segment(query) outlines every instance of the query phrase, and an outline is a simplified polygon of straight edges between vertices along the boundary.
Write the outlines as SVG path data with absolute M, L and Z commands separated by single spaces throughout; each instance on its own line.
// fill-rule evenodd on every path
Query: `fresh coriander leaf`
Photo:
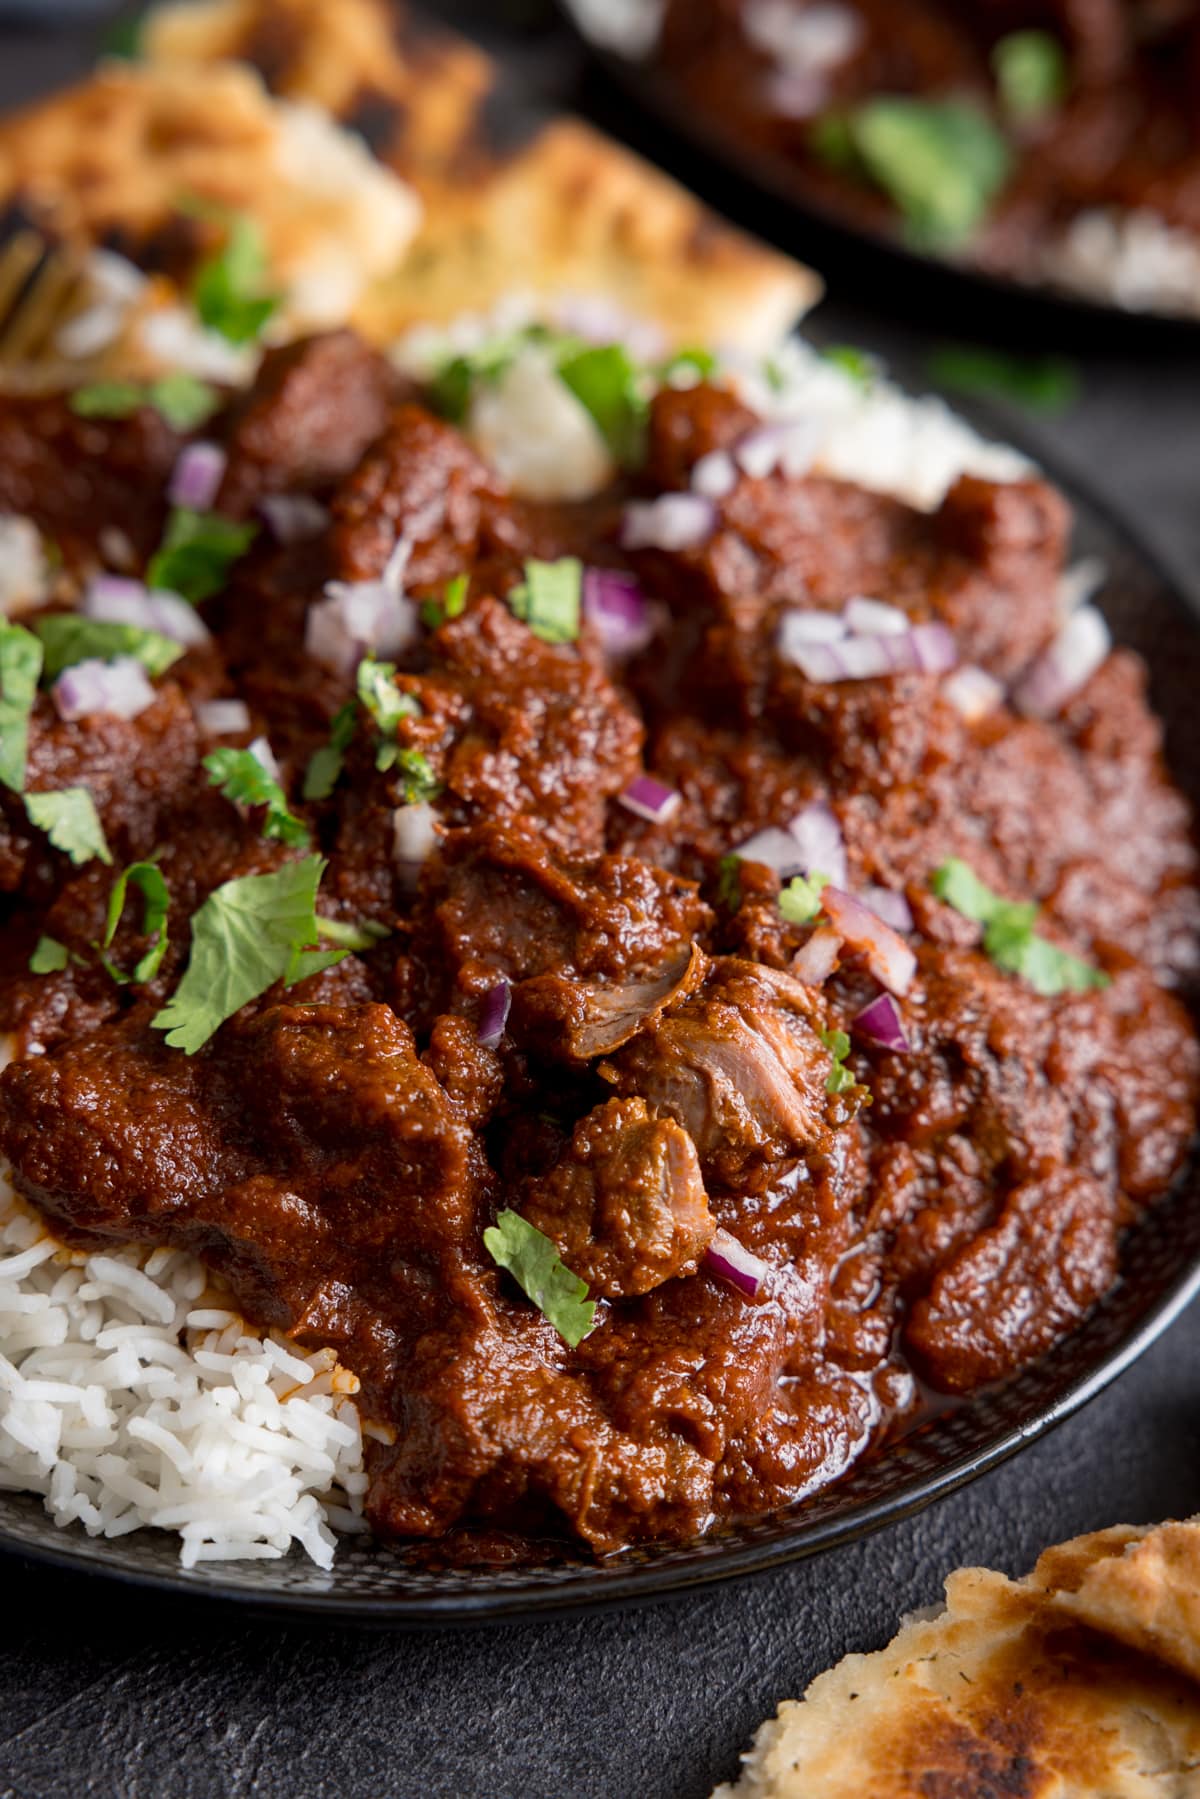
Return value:
M 25 808 L 31 824 L 45 832 L 52 846 L 68 855 L 73 864 L 80 865 L 96 858 L 111 867 L 112 857 L 91 794 L 84 787 L 71 787 L 55 791 L 25 794 Z
M 309 761 L 302 789 L 303 798 L 307 801 L 321 800 L 329 797 L 341 775 L 346 751 L 354 737 L 356 716 L 355 701 L 347 701 L 332 719 L 329 743 L 315 751 Z
M 283 789 L 265 768 L 251 749 L 220 747 L 203 757 L 203 765 L 211 781 L 232 804 L 267 809 L 261 832 L 264 838 L 277 840 L 294 847 L 307 847 L 311 836 L 304 823 L 290 811 Z
M 1054 111 L 1066 96 L 1069 77 L 1066 53 L 1056 38 L 1041 29 L 1027 29 L 1008 34 L 997 42 L 992 52 L 991 61 L 1002 110 L 1009 119 L 1019 123 L 1031 121 Z
M 1006 398 L 1033 410 L 1052 413 L 1064 411 L 1078 400 L 1081 383 L 1077 366 L 1061 356 L 1023 356 L 966 345 L 947 345 L 935 350 L 928 359 L 929 374 L 938 384 L 964 393 Z
M 857 1085 L 853 1072 L 845 1066 L 845 1060 L 850 1051 L 851 1043 L 849 1036 L 843 1031 L 835 1029 L 827 1031 L 817 1026 L 817 1035 L 831 1056 L 833 1065 L 826 1083 L 826 1091 L 831 1094 L 837 1094 Z
M 175 994 L 151 1021 L 153 1027 L 167 1032 L 166 1042 L 191 1054 L 203 1046 L 225 1020 L 282 979 L 287 986 L 342 959 L 348 951 L 312 954 L 309 947 L 318 942 L 319 930 L 315 910 L 316 890 L 327 863 L 316 853 L 267 875 L 244 876 L 227 882 L 213 891 L 191 920 L 191 958 Z
M 465 354 L 455 354 L 445 359 L 433 372 L 428 383 L 429 398 L 434 409 L 453 423 L 462 423 L 468 411 L 475 386 L 478 382 L 498 380 L 511 365 L 526 342 L 546 341 L 549 335 L 543 328 L 531 327 L 522 332 L 501 333 Z
M 838 368 L 863 389 L 870 387 L 875 380 L 875 361 L 869 353 L 853 345 L 838 345 L 828 347 L 821 351 L 822 359 Z
M 118 983 L 125 984 L 130 981 L 141 983 L 151 981 L 160 968 L 168 943 L 167 920 L 169 905 L 169 892 L 165 878 L 156 862 L 144 861 L 131 865 L 120 874 L 111 892 L 101 950 L 108 950 L 112 945 L 125 905 L 130 883 L 139 890 L 143 898 L 142 934 L 151 939 L 151 945 L 135 965 L 130 976 L 120 971 L 104 956 L 104 966 Z
M 507 602 L 514 616 L 526 623 L 533 634 L 553 645 L 578 640 L 580 628 L 582 593 L 582 563 L 575 557 L 564 557 L 552 563 L 530 559 L 524 563 L 525 582 L 509 591 Z
M 104 34 L 101 47 L 103 55 L 129 60 L 137 60 L 141 53 L 141 35 L 143 20 L 139 15 L 116 20 Z
M 780 892 L 778 902 L 780 912 L 786 921 L 793 924 L 804 924 L 817 917 L 821 910 L 821 898 L 824 888 L 830 883 L 830 877 L 826 874 L 815 872 L 808 877 L 794 876 Z
M 170 515 L 162 545 L 150 562 L 146 576 L 148 587 L 168 590 L 197 603 L 222 590 L 231 566 L 248 548 L 259 528 L 253 523 L 238 523 L 215 513 L 201 513 L 178 506 Z
M 237 346 L 255 341 L 280 304 L 280 296 L 263 290 L 267 274 L 267 261 L 263 237 L 257 222 L 247 214 L 234 214 L 227 217 L 227 236 L 223 247 L 199 266 L 193 281 L 191 299 L 203 324 Z
M 364 920 L 356 924 L 344 921 L 318 916 L 317 925 L 319 937 L 349 951 L 359 951 L 371 948 L 391 935 L 388 928 L 372 920 Z
M 92 619 L 79 614 L 50 614 L 33 620 L 33 627 L 42 643 L 44 654 L 43 678 L 48 684 L 67 668 L 91 658 L 109 661 L 119 657 L 131 657 L 141 663 L 152 677 L 160 676 L 184 654 L 184 646 L 154 631 L 126 624 Z
M 427 599 L 421 606 L 421 619 L 428 629 L 437 629 L 445 622 L 461 616 L 465 608 L 469 584 L 469 575 L 464 572 L 453 578 L 446 586 L 442 600 Z
M 0 620 L 0 781 L 17 794 L 23 790 L 26 772 L 29 724 L 43 662 L 43 648 L 39 639 L 19 625 Z
M 557 374 L 592 417 L 615 461 L 622 467 L 635 467 L 643 460 L 648 404 L 639 387 L 640 370 L 620 345 L 591 346 L 565 356 L 557 363 Z
M 394 739 L 401 719 L 420 715 L 420 706 L 412 696 L 398 689 L 395 683 L 396 669 L 394 664 L 366 657 L 359 663 L 356 678 L 358 700 L 374 721 L 378 734 L 376 753 L 376 767 L 382 772 L 394 767 L 403 754 Z
M 397 748 L 394 758 L 394 765 L 400 769 L 404 778 L 403 784 L 404 800 L 406 804 L 426 802 L 436 797 L 441 790 L 441 784 L 434 774 L 426 756 L 421 751 L 411 748 Z
M 563 1264 L 552 1241 L 518 1213 L 506 1209 L 499 1214 L 496 1224 L 483 1232 L 484 1244 L 495 1263 L 508 1272 L 572 1349 L 594 1329 L 596 1302 L 587 1299 L 588 1285 Z
M 983 948 L 998 968 L 1024 978 L 1039 994 L 1049 997 L 1065 992 L 1107 988 L 1111 980 L 1106 974 L 1035 933 L 1036 903 L 1008 901 L 986 886 L 960 858 L 950 858 L 930 876 L 931 891 L 960 914 L 983 926 Z
M 807 133 L 808 144 L 814 154 L 830 168 L 847 172 L 861 172 L 850 115 L 839 110 L 824 114 L 813 122 Z
M 76 389 L 69 397 L 68 404 L 71 411 L 84 418 L 119 419 L 130 416 L 147 402 L 147 389 L 143 384 L 121 380 L 97 381 Z
M 718 866 L 717 898 L 720 904 L 732 914 L 736 914 L 740 909 L 742 901 L 741 878 L 741 858 L 732 854 L 721 857 Z
M 835 167 L 856 168 L 887 194 L 903 215 L 912 239 L 930 247 L 951 248 L 969 239 L 1009 175 L 1013 156 L 1004 135 L 978 106 L 966 99 L 922 100 L 905 96 L 886 96 L 867 101 L 851 111 L 825 118 L 811 139 L 816 153 Z
M 676 352 L 660 366 L 657 375 L 660 382 L 670 384 L 672 377 L 687 370 L 700 382 L 708 380 L 715 374 L 718 367 L 718 359 L 714 352 L 701 347 L 687 347 Z
M 44 935 L 39 938 L 28 964 L 29 971 L 36 974 L 45 974 L 63 970 L 68 966 L 69 954 L 66 946 L 52 937 Z
M 221 406 L 221 398 L 216 389 L 189 372 L 177 370 L 152 382 L 147 389 L 147 400 L 173 429 L 180 432 L 188 432 L 206 423 Z

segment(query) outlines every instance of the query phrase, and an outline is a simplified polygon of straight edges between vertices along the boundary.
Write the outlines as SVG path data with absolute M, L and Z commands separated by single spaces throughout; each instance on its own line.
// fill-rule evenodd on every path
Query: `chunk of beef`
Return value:
M 823 1015 L 815 992 L 779 972 L 727 958 L 718 960 L 705 987 L 640 1034 L 599 1071 L 625 1094 L 643 1096 L 654 1110 L 675 1118 L 691 1135 L 707 1174 L 721 1183 L 745 1185 L 766 1167 L 821 1146 L 827 1134 L 826 1095 L 829 1055 L 816 1032 Z
M 234 517 L 244 517 L 265 494 L 320 489 L 349 474 L 387 423 L 389 403 L 395 380 L 386 361 L 353 333 L 343 329 L 268 350 L 252 387 L 236 404 L 226 426 L 228 462 L 216 503 L 219 510 Z
M 576 1125 L 568 1153 L 550 1174 L 532 1183 L 521 1201 L 521 1214 L 554 1242 L 564 1263 L 596 1292 L 612 1298 L 646 1293 L 666 1280 L 695 1272 L 716 1227 L 708 1206 L 696 1152 L 687 1133 L 672 1121 L 651 1118 L 643 1100 L 606 1101 Z

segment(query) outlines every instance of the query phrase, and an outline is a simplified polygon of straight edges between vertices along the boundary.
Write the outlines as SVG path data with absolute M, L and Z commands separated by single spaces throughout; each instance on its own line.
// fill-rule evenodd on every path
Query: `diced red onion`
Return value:
M 582 601 L 584 615 L 595 625 L 605 649 L 615 656 L 631 655 L 647 646 L 653 635 L 653 625 L 645 596 L 635 577 L 620 571 L 588 567 L 583 574 Z
M 843 615 L 847 630 L 852 636 L 895 635 L 906 633 L 910 628 L 910 619 L 902 609 L 878 600 L 859 595 L 848 600 L 844 608 Z
M 904 894 L 882 886 L 868 883 L 861 888 L 859 898 L 881 919 L 894 930 L 903 934 L 914 930 L 915 923 L 911 909 Z
M 269 778 L 278 782 L 280 777 L 280 768 L 269 742 L 265 736 L 258 736 L 248 746 L 249 752 L 257 761 Z
M 179 596 L 166 590 L 148 590 L 142 582 L 104 573 L 90 582 L 83 598 L 82 611 L 89 617 L 100 621 L 125 624 L 156 632 L 189 648 L 209 642 L 211 634 L 195 607 Z
M 801 847 L 791 832 L 777 827 L 769 827 L 758 832 L 731 852 L 738 859 L 759 863 L 772 869 L 783 879 L 804 872 L 805 866 Z
M 1057 713 L 1074 694 L 1080 690 L 1103 663 L 1111 647 L 1109 628 L 1102 614 L 1093 605 L 1083 605 L 1071 613 L 1052 644 L 1031 666 L 1013 692 L 1013 701 L 1017 708 L 1028 716 L 1049 717 Z
M 888 1050 L 906 1052 L 911 1048 L 897 1004 L 890 994 L 885 993 L 879 996 L 855 1016 L 852 1022 L 853 1028 L 872 1042 Z
M 330 523 L 330 514 L 322 504 L 310 495 L 283 493 L 264 497 L 257 507 L 278 543 L 288 545 L 310 539 L 320 534 Z
M 619 803 L 632 813 L 655 824 L 665 824 L 678 809 L 681 802 L 681 796 L 678 791 L 648 775 L 642 775 L 635 778 L 625 790 L 617 796 Z
M 349 673 L 367 653 L 385 658 L 392 657 L 413 642 L 419 633 L 418 607 L 403 594 L 403 577 L 413 547 L 407 538 L 400 537 L 379 579 L 351 583 L 334 580 L 326 583 L 325 597 L 309 608 L 304 641 L 309 654 L 326 667 Z
M 791 959 L 791 971 L 798 980 L 807 985 L 819 985 L 837 968 L 842 942 L 836 932 L 826 925 L 820 925 L 810 936 Z
M 55 682 L 51 690 L 53 701 L 60 717 L 69 722 L 91 715 L 104 714 L 129 720 L 137 717 L 154 702 L 155 693 L 142 664 L 133 657 L 121 657 L 109 662 L 94 658 L 84 660 L 65 670 Z
M 836 643 L 844 639 L 847 634 L 843 619 L 839 614 L 812 610 L 790 609 L 783 613 L 779 624 L 778 643 L 780 652 L 788 661 L 796 661 L 796 651 L 808 645 Z
M 794 663 L 811 682 L 826 683 L 862 679 L 902 672 L 942 673 L 956 666 L 957 650 L 952 633 L 941 623 L 926 623 L 907 630 L 902 634 L 880 633 L 844 639 L 835 643 L 785 643 L 781 633 L 779 648 L 786 659 Z
M 881 984 L 896 994 L 903 994 L 910 985 L 917 966 L 915 954 L 903 938 L 860 900 L 831 884 L 822 893 L 822 905 L 832 925 L 849 948 L 862 953 L 871 972 Z
M 662 361 L 670 345 L 662 328 L 655 323 L 631 313 L 611 298 L 599 294 L 581 293 L 564 295 L 554 308 L 554 317 L 560 328 L 595 345 L 621 344 L 635 360 L 650 363 Z
M 699 547 L 710 537 L 716 526 L 716 513 L 713 501 L 699 493 L 685 492 L 664 494 L 653 501 L 631 501 L 625 508 L 622 526 L 622 544 L 628 549 L 653 548 L 670 552 Z
M 1059 612 L 1065 616 L 1091 600 L 1107 581 L 1107 567 L 1099 557 L 1085 557 L 1064 571 L 1058 580 L 1057 599 Z
M 836 887 L 845 886 L 847 871 L 846 850 L 840 824 L 832 809 L 823 801 L 807 804 L 790 822 L 788 830 L 800 848 L 802 873 L 822 872 Z
M 251 717 L 248 706 L 241 699 L 218 699 L 199 703 L 195 709 L 195 716 L 202 731 L 213 737 L 242 735 L 251 729 Z
M 1005 696 L 1005 689 L 999 681 L 976 665 L 968 664 L 959 667 L 942 683 L 941 694 L 968 723 L 975 723 L 1001 704 Z
M 484 998 L 477 1031 L 478 1041 L 486 1047 L 497 1048 L 503 1036 L 511 1005 L 511 987 L 507 981 L 502 980 L 491 988 Z
M 714 500 L 724 498 L 737 486 L 738 470 L 731 455 L 726 451 L 718 449 L 707 453 L 698 460 L 691 470 L 691 485 L 693 492 Z
M 221 485 L 228 459 L 225 451 L 217 444 L 202 440 L 187 445 L 180 454 L 175 464 L 167 490 L 167 498 L 172 505 L 203 512 L 211 510 Z
M 770 1274 L 768 1265 L 744 1247 L 731 1233 L 718 1228 L 709 1244 L 705 1254 L 705 1265 L 710 1271 L 736 1288 L 748 1298 L 757 1298 Z
M 764 424 L 748 432 L 738 443 L 734 452 L 735 459 L 743 471 L 753 479 L 763 479 L 780 469 L 789 478 L 799 479 L 808 473 L 820 445 L 821 435 L 819 427 L 812 420 L 789 420 Z
M 418 865 L 424 862 L 437 845 L 436 810 L 428 801 L 399 806 L 393 812 L 393 853 L 395 861 L 402 865 Z

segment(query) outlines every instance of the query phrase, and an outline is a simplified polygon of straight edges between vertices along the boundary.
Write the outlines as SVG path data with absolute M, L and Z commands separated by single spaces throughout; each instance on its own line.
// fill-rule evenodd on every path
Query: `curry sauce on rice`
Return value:
M 918 1417 L 922 1390 L 958 1396 L 1025 1366 L 1071 1329 L 1117 1278 L 1122 1230 L 1171 1183 L 1191 1139 L 1200 1059 L 1183 996 L 1196 971 L 1196 861 L 1187 804 L 1168 780 L 1138 658 L 1110 645 L 1090 570 L 1070 567 L 1067 505 L 1018 455 L 980 440 L 936 402 L 904 399 L 862 355 L 693 349 L 672 340 L 669 306 L 629 310 L 630 166 L 620 162 L 621 202 L 579 266 L 608 271 L 597 292 L 510 303 L 390 342 L 289 324 L 268 221 L 227 202 L 172 291 L 177 312 L 246 355 L 237 377 L 155 366 L 0 400 L 0 511 L 24 561 L 0 640 L 0 1021 L 13 1053 L 0 1079 L 0 1144 L 16 1185 L 0 1263 L 0 1471 L 97 1532 L 163 1524 L 196 1556 L 329 1549 L 323 1517 L 469 1558 L 681 1540 L 797 1502 Z M 738 338 L 750 286 L 774 305 L 800 278 L 740 247 L 707 298 Z M 223 1410 L 252 1463 L 240 1464 L 260 1509 L 240 1510 L 211 1435 Z M 124 1342 L 124 1386 L 92 1351 Z

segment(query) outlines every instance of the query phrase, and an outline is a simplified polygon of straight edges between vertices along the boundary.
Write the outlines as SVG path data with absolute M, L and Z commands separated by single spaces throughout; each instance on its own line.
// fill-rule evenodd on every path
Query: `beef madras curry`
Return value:
M 1196 974 L 1197 873 L 1187 805 L 1168 779 L 1138 657 L 1110 646 L 1094 607 L 1066 611 L 1067 505 L 1042 479 L 961 476 L 929 512 L 813 470 L 800 421 L 765 424 L 707 357 L 683 357 L 649 378 L 617 347 L 554 342 L 559 367 L 599 420 L 624 471 L 587 499 L 517 499 L 456 423 L 519 349 L 450 358 L 420 387 L 347 331 L 268 350 L 254 383 L 187 432 L 160 392 L 6 399 L 0 411 L 0 510 L 33 521 L 55 552 L 48 593 L 0 629 L 0 879 L 5 895 L 0 1021 L 15 1047 L 0 1081 L 0 1144 L 22 1196 L 72 1245 L 177 1245 L 199 1256 L 251 1322 L 336 1351 L 370 1420 L 368 1518 L 380 1537 L 492 1544 L 556 1539 L 602 1553 L 781 1508 L 828 1482 L 914 1415 L 920 1391 L 959 1396 L 1021 1368 L 1072 1329 L 1116 1278 L 1121 1232 L 1173 1180 L 1191 1138 L 1200 1061 L 1180 991 Z

